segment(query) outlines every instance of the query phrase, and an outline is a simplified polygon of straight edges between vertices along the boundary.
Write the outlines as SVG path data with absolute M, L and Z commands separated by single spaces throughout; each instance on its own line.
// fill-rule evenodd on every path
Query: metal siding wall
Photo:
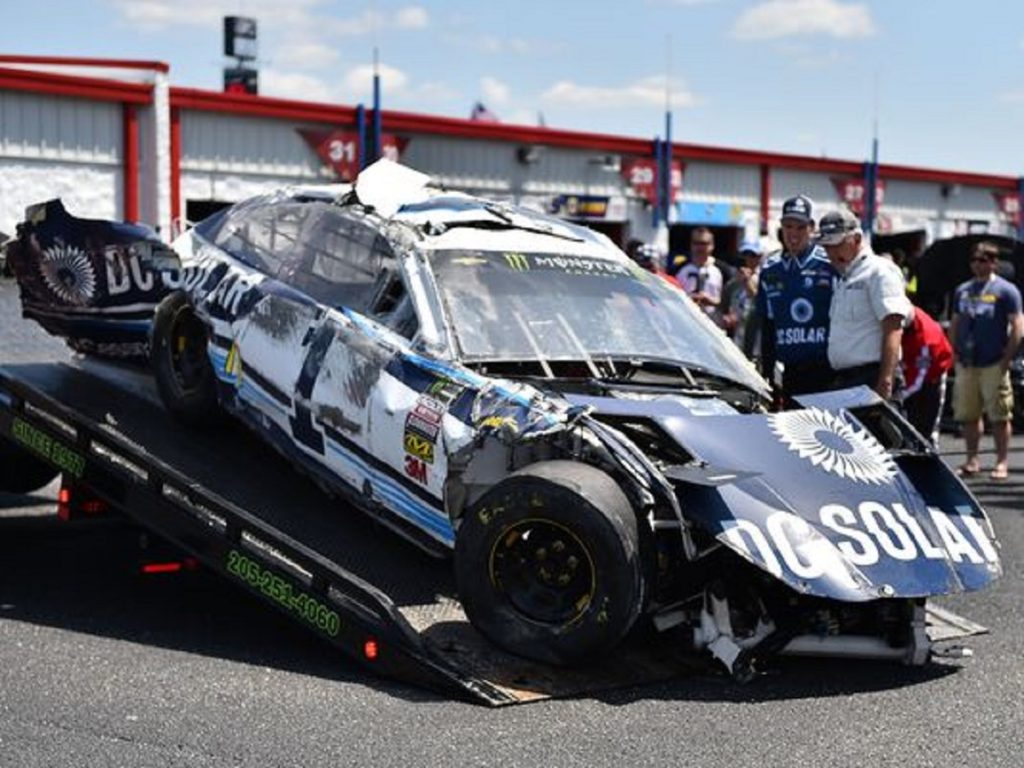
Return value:
M 806 171 L 798 171 L 783 169 L 771 169 L 771 196 L 769 208 L 769 231 L 773 233 L 780 223 L 781 209 L 783 202 L 790 197 L 800 194 L 805 195 L 811 199 L 814 206 L 813 215 L 816 222 L 825 211 L 836 209 L 840 204 L 837 192 L 829 174 Z
M 106 163 L 119 163 L 121 152 L 121 106 L 117 104 L 9 91 L 0 91 L 0 157 L 35 158 L 54 159 L 73 162 Z
M 0 230 L 9 235 L 14 233 L 15 224 L 23 219 L 27 205 L 60 196 L 72 214 L 92 218 L 119 218 L 123 209 L 122 168 L 122 124 L 120 104 L 0 90 Z
M 273 177 L 278 184 L 302 181 L 326 181 L 332 179 L 316 155 L 299 134 L 296 125 L 284 120 L 252 118 L 190 110 L 181 110 L 182 155 L 181 166 L 183 171 L 205 171 L 221 174 L 251 175 Z
M 505 142 L 454 139 L 441 136 L 418 135 L 412 138 L 403 154 L 402 161 L 458 190 L 483 193 L 502 193 L 502 197 L 513 197 L 564 194 L 589 194 L 603 196 L 624 195 L 626 190 L 620 173 L 602 169 L 597 161 L 604 156 L 597 152 L 548 147 L 540 147 L 536 163 L 525 165 L 516 158 L 519 145 Z
M 693 162 L 685 164 L 682 188 L 682 200 L 736 204 L 758 211 L 760 198 L 760 171 L 758 166 L 733 166 L 716 163 Z

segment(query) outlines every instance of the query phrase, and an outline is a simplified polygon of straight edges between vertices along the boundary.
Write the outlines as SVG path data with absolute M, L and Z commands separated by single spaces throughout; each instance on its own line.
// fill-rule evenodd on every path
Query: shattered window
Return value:
M 461 358 L 467 361 L 584 361 L 591 359 L 641 357 L 698 366 L 760 389 L 763 384 L 737 347 L 711 324 L 709 320 L 682 292 L 628 262 L 607 258 L 555 253 L 449 250 L 435 252 L 429 261 Z
M 213 242 L 219 247 L 244 263 L 269 275 L 276 275 L 282 262 L 295 250 L 299 230 L 308 213 L 307 206 L 296 203 L 288 204 L 272 203 L 260 199 L 238 205 L 228 210 L 215 232 L 211 231 Z
M 365 313 L 379 292 L 384 260 L 390 257 L 390 251 L 380 245 L 377 230 L 357 216 L 324 203 L 307 204 L 310 213 L 298 237 L 299 242 L 289 269 L 289 282 L 321 303 L 336 308 L 345 307 Z

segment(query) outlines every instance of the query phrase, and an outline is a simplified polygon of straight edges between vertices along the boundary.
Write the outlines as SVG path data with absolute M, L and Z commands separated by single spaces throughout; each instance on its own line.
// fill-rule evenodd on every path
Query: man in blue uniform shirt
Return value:
M 785 201 L 781 210 L 783 251 L 769 258 L 762 268 L 755 309 L 762 331 L 761 373 L 774 384 L 776 361 L 783 364 L 782 391 L 789 396 L 825 390 L 831 382 L 832 374 L 827 355 L 829 327 L 829 313 L 835 274 L 823 250 L 812 243 L 814 226 L 812 202 L 805 196 L 799 195 Z

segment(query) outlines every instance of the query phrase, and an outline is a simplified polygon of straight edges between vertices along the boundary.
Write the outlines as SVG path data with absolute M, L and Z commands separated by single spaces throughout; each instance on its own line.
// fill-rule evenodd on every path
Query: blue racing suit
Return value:
M 827 356 L 830 305 L 836 274 L 820 246 L 809 246 L 803 253 L 795 257 L 782 252 L 770 256 L 761 270 L 754 310 L 761 323 L 762 341 L 761 372 L 771 383 L 776 361 L 784 363 L 783 390 L 790 395 L 811 392 L 827 388 L 832 375 Z

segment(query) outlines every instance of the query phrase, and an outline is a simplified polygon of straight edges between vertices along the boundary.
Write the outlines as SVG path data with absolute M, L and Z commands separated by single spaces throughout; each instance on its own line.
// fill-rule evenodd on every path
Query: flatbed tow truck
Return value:
M 679 645 L 638 636 L 617 651 L 613 663 L 578 669 L 557 669 L 509 655 L 491 645 L 471 627 L 457 599 L 450 561 L 431 558 L 371 522 L 369 518 L 331 497 L 234 422 L 227 420 L 204 432 L 182 429 L 160 405 L 150 378 L 133 368 L 85 359 L 65 363 L 0 364 L 0 434 L 9 460 L 28 455 L 61 472 L 64 516 L 82 508 L 81 499 L 97 501 L 273 606 L 375 673 L 494 706 L 629 686 L 711 668 L 703 659 L 687 656 Z

